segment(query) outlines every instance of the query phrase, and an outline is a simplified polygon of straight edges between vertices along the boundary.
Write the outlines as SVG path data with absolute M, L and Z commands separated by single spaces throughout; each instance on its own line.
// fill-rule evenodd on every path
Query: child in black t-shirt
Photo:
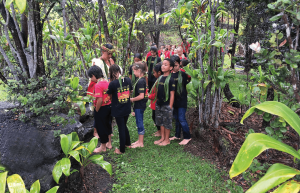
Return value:
M 173 70 L 172 77 L 174 78 L 175 84 L 175 97 L 173 113 L 174 117 L 176 121 L 176 132 L 174 137 L 170 138 L 170 140 L 180 139 L 181 131 L 182 129 L 184 140 L 178 144 L 182 145 L 186 145 L 191 139 L 191 137 L 188 124 L 185 116 L 187 108 L 187 93 L 186 86 L 188 83 L 188 77 L 186 73 L 180 70 L 180 58 L 177 56 L 172 56 L 171 59 L 175 62 Z
M 132 144 L 132 148 L 140 147 L 144 147 L 144 137 L 145 131 L 143 122 L 143 118 L 144 112 L 146 108 L 147 98 L 148 97 L 146 81 L 145 77 L 144 77 L 146 72 L 146 68 L 145 64 L 141 62 L 136 62 L 138 63 L 134 63 L 133 68 L 132 67 L 134 74 L 138 79 L 133 89 L 133 98 L 130 99 L 131 102 L 134 102 L 134 108 L 136 120 L 136 123 L 138 128 L 138 132 L 139 136 L 138 141 Z
M 130 93 L 132 90 L 131 80 L 129 78 L 125 77 L 120 77 L 121 72 L 119 66 L 114 64 L 110 66 L 109 70 L 110 78 L 111 82 L 110 83 L 108 89 L 106 93 L 110 95 L 111 101 L 111 113 L 113 117 L 115 117 L 118 126 L 119 134 L 120 145 L 120 149 L 116 148 L 115 153 L 120 154 L 124 153 L 125 151 L 125 146 L 129 146 L 131 145 L 129 132 L 127 127 L 127 123 L 129 115 L 131 111 L 130 97 Z
M 171 71 L 173 70 L 174 64 L 173 60 L 167 58 L 167 59 L 164 60 L 162 64 L 161 69 L 164 74 L 158 78 L 156 86 L 157 92 L 157 97 L 156 95 L 157 100 L 155 109 L 156 119 L 156 124 L 161 127 L 161 139 L 154 142 L 154 144 L 160 145 L 161 146 L 165 146 L 169 144 L 170 144 L 169 135 L 170 135 L 170 131 L 172 128 L 172 121 L 173 113 L 172 111 L 174 100 L 175 84 L 173 79 L 171 76 Z
M 156 81 L 156 79 L 153 74 L 153 69 L 156 64 L 160 62 L 161 62 L 161 58 L 158 56 L 158 52 L 157 48 L 153 46 L 153 47 L 150 48 L 151 56 L 148 57 L 146 63 L 147 63 L 148 73 L 148 80 L 147 84 L 150 90 L 151 90 L 153 86 Z

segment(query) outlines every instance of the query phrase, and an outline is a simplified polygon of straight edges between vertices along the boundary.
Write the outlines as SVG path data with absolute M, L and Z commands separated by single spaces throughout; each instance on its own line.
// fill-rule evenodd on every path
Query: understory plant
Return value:
M 80 170 L 80 174 L 83 180 L 84 173 L 84 169 L 88 164 L 93 163 L 99 165 L 104 169 L 111 175 L 112 175 L 112 168 L 111 164 L 103 160 L 103 156 L 101 155 L 92 155 L 92 154 L 98 143 L 98 139 L 95 137 L 91 139 L 88 143 L 83 143 L 80 141 L 78 136 L 76 132 L 73 132 L 65 136 L 64 134 L 60 135 L 61 141 L 60 139 L 61 147 L 65 155 L 65 157 L 58 161 L 55 165 L 52 173 L 53 175 L 53 179 L 58 183 L 61 176 L 64 174 L 68 177 L 69 176 L 74 172 L 77 172 L 77 170 L 72 170 L 74 171 L 70 172 L 71 167 L 71 163 L 70 159 L 71 155 L 76 161 L 80 163 L 81 167 Z
M 6 186 L 6 182 L 10 193 L 40 193 L 40 184 L 39 180 L 35 181 L 32 185 L 30 189 L 30 191 L 26 190 L 24 182 L 20 175 L 16 174 L 14 174 L 10 176 L 7 177 L 8 171 L 7 171 L 0 173 L 0 193 L 5 193 Z M 48 193 L 56 193 L 59 187 L 60 186 L 56 186 L 45 192 Z
M 231 178 L 235 177 L 248 169 L 251 164 L 254 158 L 261 154 L 264 150 L 273 149 L 287 153 L 291 155 L 296 159 L 300 160 L 300 153 L 292 147 L 286 144 L 267 135 L 260 133 L 253 133 L 248 135 L 233 163 L 229 173 Z M 265 192 L 279 185 L 282 185 L 275 190 L 276 193 L 283 192 L 289 190 L 292 192 L 298 192 L 300 189 L 300 183 L 290 179 L 297 175 L 300 175 L 300 171 L 294 168 L 285 165 L 280 163 L 275 163 L 267 170 L 266 174 L 249 189 L 248 188 L 247 193 L 256 193 Z M 286 126 L 290 126 L 292 128 L 300 135 L 300 119 L 298 115 L 293 111 L 285 105 L 279 102 L 273 101 L 267 101 L 251 108 L 246 112 L 241 121 L 243 125 L 243 120 L 250 116 L 253 112 L 257 111 L 261 111 L 278 116 L 281 120 L 286 122 Z

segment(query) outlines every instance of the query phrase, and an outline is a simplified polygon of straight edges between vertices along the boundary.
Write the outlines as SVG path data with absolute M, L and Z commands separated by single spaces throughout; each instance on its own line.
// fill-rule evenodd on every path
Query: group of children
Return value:
M 147 102 L 150 98 L 150 107 L 152 110 L 152 118 L 157 128 L 156 136 L 162 137 L 153 143 L 157 145 L 164 146 L 170 144 L 170 140 L 179 140 L 182 129 L 184 140 L 179 143 L 185 146 L 191 139 L 189 128 L 185 116 L 187 105 L 187 93 L 186 86 L 189 81 L 189 77 L 181 67 L 187 64 L 187 60 L 183 59 L 181 60 L 179 56 L 174 55 L 161 61 L 156 47 L 151 47 L 151 56 L 147 58 L 147 63 L 143 62 L 141 54 L 135 54 L 134 59 L 134 63 L 129 70 L 129 78 L 121 76 L 121 71 L 119 66 L 115 64 L 109 66 L 109 82 L 104 78 L 102 69 L 94 64 L 88 71 L 88 75 L 95 84 L 94 91 L 94 95 L 95 99 L 94 104 L 95 108 L 94 111 L 95 127 L 100 138 L 101 146 L 94 151 L 99 152 L 106 151 L 106 148 L 112 148 L 110 139 L 112 132 L 112 117 L 115 117 L 119 132 L 120 148 L 116 148 L 115 153 L 120 154 L 124 153 L 126 147 L 133 148 L 144 147 L 144 142 L 145 128 L 143 123 L 144 113 L 147 107 Z M 127 126 L 128 118 L 131 112 L 131 104 L 133 104 L 134 113 L 139 136 L 137 141 L 131 144 L 130 135 Z M 170 138 L 170 131 L 172 128 L 172 121 L 174 117 L 176 124 L 176 132 L 174 137 Z

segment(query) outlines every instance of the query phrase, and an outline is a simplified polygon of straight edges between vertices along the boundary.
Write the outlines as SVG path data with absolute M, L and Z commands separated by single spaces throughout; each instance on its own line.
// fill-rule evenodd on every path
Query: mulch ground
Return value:
M 228 173 L 235 158 L 245 139 L 245 135 L 249 129 L 253 129 L 257 133 L 262 133 L 266 134 L 265 127 L 262 127 L 263 117 L 254 113 L 251 116 L 244 120 L 244 125 L 240 124 L 240 121 L 246 110 L 246 107 L 241 114 L 241 108 L 235 108 L 223 102 L 219 121 L 220 125 L 218 129 L 214 129 L 208 128 L 201 131 L 199 136 L 193 138 L 189 144 L 185 146 L 185 151 L 189 152 L 216 165 L 217 168 L 224 170 Z M 297 165 L 293 163 L 293 158 L 291 155 L 271 149 L 260 154 L 256 159 L 261 163 L 268 163 L 272 164 L 277 163 L 281 163 L 297 168 Z M 288 131 L 283 135 L 287 138 L 281 141 L 291 146 L 296 149 L 298 149 L 298 144 L 299 138 L 297 134 L 293 129 L 288 127 Z M 198 122 L 198 113 L 197 109 L 190 109 L 187 113 L 187 119 L 191 128 L 193 129 L 197 129 Z M 241 186 L 246 191 L 251 185 L 240 175 L 232 179 L 235 183 Z M 224 180 L 230 179 L 228 175 L 224 176 Z

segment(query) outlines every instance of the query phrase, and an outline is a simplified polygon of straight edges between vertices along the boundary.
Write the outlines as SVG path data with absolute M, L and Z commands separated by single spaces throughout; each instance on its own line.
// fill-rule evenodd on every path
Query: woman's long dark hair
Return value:
M 116 73 L 117 75 L 118 71 L 121 75 L 121 71 L 119 66 L 115 64 L 114 64 L 110 66 L 109 70 L 110 80 L 112 81 L 117 79 L 120 77 L 116 77 Z

